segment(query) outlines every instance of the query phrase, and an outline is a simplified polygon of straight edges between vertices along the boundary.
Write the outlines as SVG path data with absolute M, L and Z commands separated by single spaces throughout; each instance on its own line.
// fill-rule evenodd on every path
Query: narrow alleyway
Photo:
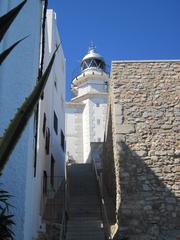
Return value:
M 68 199 L 69 205 L 66 240 L 105 240 L 103 229 L 102 221 L 101 216 L 100 201 L 96 179 L 95 174 L 93 168 L 91 164 L 73 164 L 68 167 L 68 180 L 69 190 Z

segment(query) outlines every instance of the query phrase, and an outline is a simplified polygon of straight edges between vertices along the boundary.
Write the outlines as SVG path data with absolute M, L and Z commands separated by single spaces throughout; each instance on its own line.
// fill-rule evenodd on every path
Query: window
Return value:
M 44 90 L 41 95 L 41 100 L 45 99 L 44 98 Z
M 46 128 L 46 135 L 45 146 L 46 154 L 49 154 L 49 150 L 50 140 L 50 132 L 49 128 Z
M 44 113 L 43 120 L 43 127 L 42 132 L 43 130 L 43 136 L 45 136 L 46 124 L 46 113 Z
M 47 193 L 47 174 L 45 170 L 43 173 L 43 194 L 46 195 Z
M 98 103 L 96 103 L 96 107 L 99 107 L 100 104 Z
M 100 119 L 97 119 L 97 125 L 100 125 Z
M 108 89 L 108 83 L 109 82 L 105 81 L 104 89 L 107 93 Z
M 56 114 L 54 110 L 54 129 L 56 134 L 58 134 L 58 119 Z
M 101 142 L 101 138 L 98 138 L 98 142 Z
M 57 91 L 57 78 L 55 74 L 54 76 L 54 85 Z
M 55 79 L 54 84 L 54 85 L 57 90 L 57 83 Z
M 54 170 L 55 160 L 52 154 L 51 156 L 51 164 L 50 169 L 51 173 L 50 177 L 50 181 L 52 188 L 54 185 Z
M 64 152 L 65 148 L 65 139 L 63 131 L 61 129 L 61 146 Z

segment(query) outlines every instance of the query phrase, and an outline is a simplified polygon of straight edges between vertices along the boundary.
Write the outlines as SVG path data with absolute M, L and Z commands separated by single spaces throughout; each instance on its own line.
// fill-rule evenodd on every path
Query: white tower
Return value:
M 100 54 L 95 51 L 95 48 L 92 44 L 88 52 L 82 60 L 81 65 L 81 71 L 79 75 L 72 80 L 71 89 L 75 97 L 71 99 L 71 101 L 66 104 L 66 139 L 67 145 L 66 150 L 69 160 L 74 160 L 75 162 L 82 163 L 91 162 L 90 151 L 90 146 L 92 142 L 103 142 L 104 137 L 105 123 L 106 113 L 107 109 L 108 81 L 109 76 L 106 72 L 106 65 L 104 60 Z

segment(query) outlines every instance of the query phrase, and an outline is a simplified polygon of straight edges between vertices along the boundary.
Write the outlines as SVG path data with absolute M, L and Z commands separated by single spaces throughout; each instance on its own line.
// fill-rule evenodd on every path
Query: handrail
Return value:
M 98 184 L 101 200 L 101 204 L 102 212 L 104 217 L 103 218 L 103 223 L 105 232 L 105 236 L 106 238 L 111 240 L 112 239 L 113 239 L 111 235 L 110 225 L 108 217 L 107 210 L 105 204 L 105 202 L 103 194 L 103 189 L 102 180 L 98 173 L 95 161 L 93 160 L 92 160 L 95 172 L 96 177 Z
M 63 211 L 62 222 L 61 223 L 60 236 L 59 240 L 64 240 L 65 239 L 66 231 L 66 216 L 65 211 Z
M 62 219 L 61 223 L 60 236 L 59 240 L 65 240 L 66 233 L 66 229 L 67 215 L 67 165 L 65 161 L 65 174 L 64 189 L 64 199 L 63 210 Z

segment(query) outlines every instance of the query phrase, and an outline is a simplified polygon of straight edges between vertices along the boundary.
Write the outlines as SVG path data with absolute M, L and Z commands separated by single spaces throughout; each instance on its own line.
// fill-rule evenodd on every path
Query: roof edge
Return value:
M 163 59 L 165 60 L 161 59 L 163 60 L 114 60 L 111 62 L 112 64 L 115 63 L 147 63 L 150 62 L 148 63 L 153 62 L 151 63 L 156 62 L 180 62 L 180 59 Z

